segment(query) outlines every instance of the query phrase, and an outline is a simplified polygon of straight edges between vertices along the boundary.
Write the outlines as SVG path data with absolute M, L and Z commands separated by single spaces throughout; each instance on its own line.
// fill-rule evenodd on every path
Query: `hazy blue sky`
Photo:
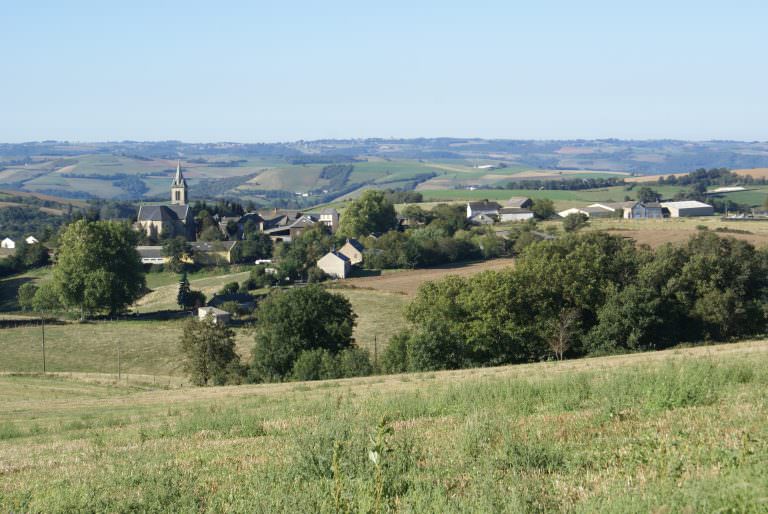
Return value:
M 8 0 L 0 8 L 0 142 L 36 140 L 180 139 L 187 141 L 269 141 L 347 137 L 473 136 L 507 138 L 598 138 L 768 139 L 768 2 L 720 1 L 481 1 L 376 2 L 294 1 L 215 2 L 161 1 L 108 2 Z

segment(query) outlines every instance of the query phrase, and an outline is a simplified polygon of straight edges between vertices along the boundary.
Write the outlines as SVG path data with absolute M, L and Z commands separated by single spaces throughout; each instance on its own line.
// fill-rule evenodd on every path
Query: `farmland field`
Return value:
M 407 512 L 762 512 L 768 495 L 768 433 L 765 389 L 768 384 L 768 341 L 760 341 L 641 354 L 526 365 L 319 382 L 209 388 L 153 388 L 151 383 L 118 386 L 53 376 L 0 376 L 0 510 L 11 512 L 135 511 L 260 512 L 320 512 L 393 510 Z
M 745 240 L 758 247 L 768 245 L 768 221 L 723 221 L 718 216 L 690 218 L 670 218 L 659 220 L 592 219 L 587 230 L 603 230 L 615 235 L 627 237 L 633 239 L 640 244 L 647 244 L 654 248 L 666 243 L 681 244 L 704 228 L 725 237 L 733 237 L 737 239 Z M 559 222 L 545 222 L 543 226 L 552 225 L 559 226 Z
M 483 271 L 501 269 L 511 266 L 515 260 L 502 258 L 473 263 L 462 263 L 424 269 L 390 271 L 377 276 L 350 278 L 339 282 L 341 287 L 350 287 L 358 289 L 369 289 L 409 296 L 413 296 L 420 285 L 427 281 L 437 280 L 450 275 L 467 276 Z

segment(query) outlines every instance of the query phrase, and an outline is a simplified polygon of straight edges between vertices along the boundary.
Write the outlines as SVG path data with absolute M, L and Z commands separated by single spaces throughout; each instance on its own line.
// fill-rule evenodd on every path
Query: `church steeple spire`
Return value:
M 174 205 L 186 205 L 188 198 L 188 189 L 186 181 L 182 173 L 180 161 L 178 159 L 177 164 L 176 173 L 171 186 L 171 203 Z

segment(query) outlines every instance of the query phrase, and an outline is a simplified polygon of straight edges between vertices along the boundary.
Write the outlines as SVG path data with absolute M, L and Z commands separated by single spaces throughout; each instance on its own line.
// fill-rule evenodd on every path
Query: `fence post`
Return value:
M 42 348 L 43 370 L 44 375 L 46 372 L 46 366 L 45 343 L 45 325 L 44 312 L 41 318 L 42 341 Z
M 118 385 L 119 385 L 121 378 L 121 354 L 120 343 L 118 339 L 117 346 L 117 361 L 118 381 Z

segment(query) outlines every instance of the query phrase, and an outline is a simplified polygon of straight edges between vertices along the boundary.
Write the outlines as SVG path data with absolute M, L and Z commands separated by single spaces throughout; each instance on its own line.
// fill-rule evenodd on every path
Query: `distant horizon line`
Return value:
M 652 142 L 661 141 L 699 143 L 747 143 L 751 144 L 768 143 L 768 140 L 750 139 L 725 139 L 721 138 L 701 139 L 686 139 L 666 137 L 640 138 L 605 137 L 589 138 L 520 138 L 510 137 L 434 136 L 400 137 L 384 137 L 373 136 L 369 137 L 336 137 L 308 139 L 280 140 L 255 140 L 251 141 L 237 140 L 201 140 L 165 139 L 115 139 L 95 140 L 49 139 L 18 141 L 0 141 L 0 145 L 60 144 L 93 144 L 148 143 L 212 144 L 235 144 L 240 145 L 263 144 L 284 144 L 307 143 L 326 141 L 403 141 L 436 140 L 497 141 L 554 142 L 607 142 L 614 141 L 637 142 Z

